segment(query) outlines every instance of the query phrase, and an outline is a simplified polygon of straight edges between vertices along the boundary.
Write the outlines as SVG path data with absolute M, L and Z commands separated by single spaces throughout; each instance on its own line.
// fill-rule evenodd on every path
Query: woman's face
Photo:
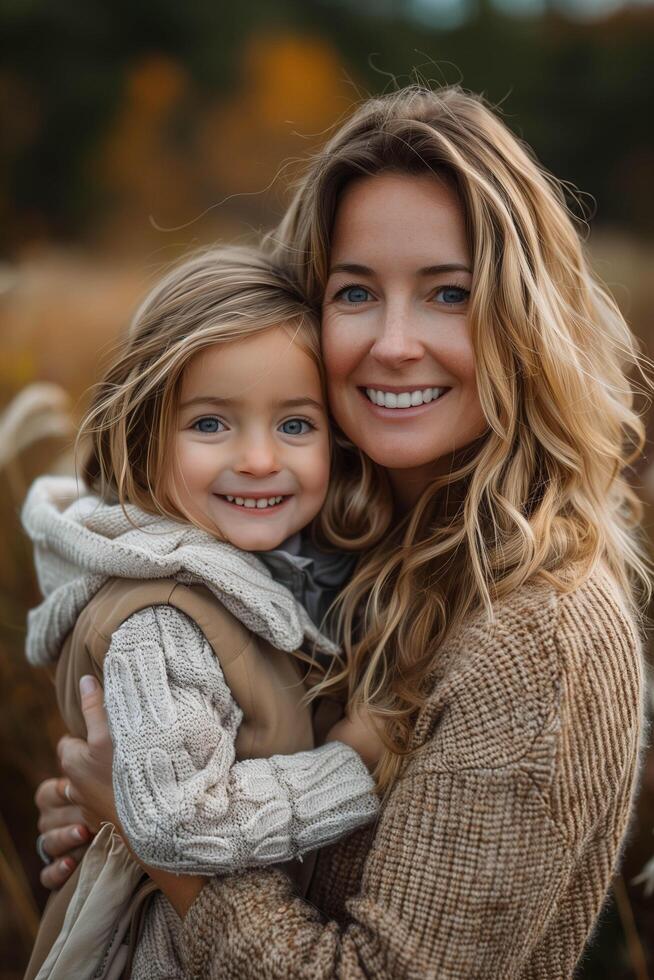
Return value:
M 384 174 L 355 180 L 343 192 L 335 218 L 329 276 L 323 304 L 323 346 L 331 407 L 335 418 L 348 437 L 377 463 L 387 468 L 398 497 L 415 499 L 432 476 L 446 468 L 453 451 L 468 445 L 487 428 L 479 400 L 468 317 L 472 272 L 462 207 L 454 191 L 435 177 Z

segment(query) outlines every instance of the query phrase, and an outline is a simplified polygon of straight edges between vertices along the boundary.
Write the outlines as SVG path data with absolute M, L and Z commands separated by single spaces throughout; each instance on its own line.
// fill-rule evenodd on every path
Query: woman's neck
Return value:
M 431 462 L 418 467 L 403 469 L 386 469 L 389 480 L 397 514 L 401 517 L 406 515 L 415 505 L 426 488 L 437 478 L 446 475 L 451 478 L 453 472 L 460 471 L 462 467 L 469 469 L 469 465 L 477 456 L 487 437 L 487 431 L 471 443 Z
M 415 505 L 424 491 L 435 478 L 452 470 L 452 458 L 448 456 L 422 466 L 404 469 L 386 469 L 397 513 L 400 517 L 406 515 Z

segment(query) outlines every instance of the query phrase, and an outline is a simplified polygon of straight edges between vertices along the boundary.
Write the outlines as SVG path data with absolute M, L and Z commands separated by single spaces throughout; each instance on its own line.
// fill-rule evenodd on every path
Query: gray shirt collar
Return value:
M 351 576 L 357 556 L 342 552 L 330 553 L 319 550 L 307 537 L 298 532 L 285 540 L 277 549 L 265 552 L 257 552 L 257 556 L 269 569 L 275 579 L 288 588 L 304 607 L 315 624 L 320 625 L 335 598 Z M 330 633 L 329 624 L 326 624 L 326 632 Z

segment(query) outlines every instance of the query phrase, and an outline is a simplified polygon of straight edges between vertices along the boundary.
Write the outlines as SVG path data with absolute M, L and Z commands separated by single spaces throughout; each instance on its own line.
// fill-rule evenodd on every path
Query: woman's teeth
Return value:
M 398 393 L 366 388 L 366 395 L 373 404 L 388 408 L 408 408 L 425 404 L 437 399 L 449 389 L 443 387 L 433 387 Z
M 279 504 L 284 499 L 283 496 L 277 496 L 266 498 L 254 498 L 226 495 L 225 496 L 228 502 L 247 508 L 253 508 L 262 509 Z

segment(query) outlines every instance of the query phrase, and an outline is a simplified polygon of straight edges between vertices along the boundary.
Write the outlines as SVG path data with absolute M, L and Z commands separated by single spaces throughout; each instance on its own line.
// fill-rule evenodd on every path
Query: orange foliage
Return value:
M 263 191 L 277 172 L 282 161 L 298 151 L 297 132 L 312 139 L 341 116 L 351 102 L 345 94 L 342 78 L 342 65 L 335 50 L 324 40 L 288 35 L 251 37 L 242 55 L 242 86 L 230 100 L 214 104 L 206 115 L 198 133 L 198 162 L 205 180 L 224 187 L 227 193 Z
M 245 50 L 243 59 L 250 99 L 250 108 L 260 125 L 278 130 L 284 120 L 290 120 L 294 126 L 301 130 L 321 129 L 334 123 L 348 105 L 343 99 L 342 66 L 335 50 L 323 39 L 292 36 L 268 37 L 264 38 L 255 36 L 250 41 Z
M 177 117 L 185 112 L 191 91 L 191 86 L 185 70 L 179 63 L 157 54 L 134 65 L 126 80 L 124 102 L 98 149 L 93 168 L 93 179 L 98 179 L 112 199 L 107 222 L 108 233 L 129 242 L 134 231 L 146 237 L 150 234 L 149 216 L 163 216 L 164 223 L 172 216 L 185 218 L 199 209 L 194 189 L 193 160 L 187 148 L 176 138 L 175 125 Z

